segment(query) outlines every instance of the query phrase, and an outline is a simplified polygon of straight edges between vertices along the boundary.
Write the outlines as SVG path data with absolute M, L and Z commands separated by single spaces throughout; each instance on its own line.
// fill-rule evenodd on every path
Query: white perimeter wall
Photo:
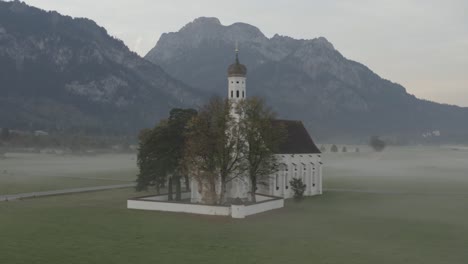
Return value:
M 245 210 L 244 211 L 246 216 L 252 215 L 272 210 L 282 208 L 284 207 L 284 199 L 276 199 L 278 200 L 273 200 L 259 203 L 247 206 L 245 206 Z M 257 195 L 257 200 L 259 200 L 259 195 Z
M 148 197 L 137 199 L 127 201 L 127 208 L 132 209 L 157 211 L 174 212 L 207 215 L 227 216 L 231 216 L 234 218 L 244 218 L 247 216 L 256 214 L 284 207 L 284 199 L 280 199 L 262 195 L 257 195 L 256 200 L 257 198 L 258 203 L 246 206 L 242 205 L 238 206 L 234 205 L 230 206 L 215 206 L 198 204 L 167 202 L 167 195 L 160 196 Z M 190 193 L 183 193 L 188 198 L 190 197 Z
M 213 206 L 193 204 L 187 204 L 171 202 L 143 201 L 145 200 L 127 200 L 127 208 L 132 209 L 144 210 L 159 211 L 171 212 L 188 213 L 195 214 L 210 215 L 229 216 L 231 213 L 231 208 L 222 206 Z

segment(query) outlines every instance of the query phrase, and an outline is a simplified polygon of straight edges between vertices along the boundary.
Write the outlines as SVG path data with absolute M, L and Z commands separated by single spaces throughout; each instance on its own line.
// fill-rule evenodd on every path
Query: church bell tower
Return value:
M 235 53 L 236 51 L 235 63 L 230 65 L 228 69 L 228 98 L 234 102 L 234 105 L 241 100 L 246 98 L 247 94 L 246 93 L 246 81 L 247 69 L 245 65 L 239 63 L 239 49 L 236 47 Z
M 242 100 L 246 99 L 246 83 L 247 67 L 239 62 L 239 50 L 236 44 L 235 57 L 235 62 L 229 66 L 228 71 L 228 100 L 232 103 L 231 107 L 231 116 L 235 118 L 235 120 L 240 121 L 240 117 L 236 110 L 236 105 Z M 229 199 L 241 199 L 242 201 L 246 201 L 250 199 L 249 190 L 250 192 L 250 183 L 248 177 L 244 176 L 242 177 L 238 177 L 229 182 L 227 186 L 227 193 L 226 197 Z

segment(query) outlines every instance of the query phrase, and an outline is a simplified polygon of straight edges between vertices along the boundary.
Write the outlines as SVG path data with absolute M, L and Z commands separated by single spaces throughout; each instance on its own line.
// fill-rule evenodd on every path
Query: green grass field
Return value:
M 378 153 L 323 154 L 326 163 L 325 176 L 325 187 L 330 188 L 390 191 L 385 193 L 328 192 L 322 196 L 307 199 L 300 203 L 288 201 L 285 208 L 239 220 L 227 218 L 126 210 L 126 198 L 139 195 L 127 189 L 0 203 L 0 263 L 127 263 L 350 263 L 408 263 L 415 264 L 448 263 L 459 264 L 468 263 L 468 166 L 468 152 L 437 148 L 400 148 Z
M 57 155 L 31 154 L 8 154 L 7 159 L 0 159 L 0 195 L 34 192 L 83 187 L 102 186 L 127 183 L 134 181 L 137 170 L 136 166 L 135 155 L 127 154 L 120 154 L 89 156 Z

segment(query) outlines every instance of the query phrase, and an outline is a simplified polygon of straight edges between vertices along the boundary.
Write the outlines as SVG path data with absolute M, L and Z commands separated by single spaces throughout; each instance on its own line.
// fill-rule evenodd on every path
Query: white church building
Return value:
M 168 194 L 146 196 L 128 200 L 126 207 L 130 209 L 172 212 L 222 216 L 230 216 L 234 218 L 244 218 L 248 216 L 272 210 L 283 208 L 285 199 L 292 198 L 294 194 L 289 182 L 294 178 L 300 178 L 306 185 L 305 196 L 322 195 L 322 170 L 321 153 L 315 144 L 301 121 L 283 120 L 273 120 L 273 127 L 284 129 L 287 134 L 286 139 L 279 147 L 279 151 L 275 154 L 279 163 L 279 170 L 257 183 L 258 188 L 255 194 L 256 202 L 251 201 L 249 176 L 238 177 L 228 183 L 226 187 L 226 203 L 213 205 L 206 203 L 204 199 L 210 197 L 204 187 L 207 183 L 202 180 L 191 179 L 191 187 L 189 192 L 182 193 L 182 202 L 168 201 Z M 233 101 L 234 105 L 247 97 L 247 68 L 239 62 L 237 50 L 236 52 L 236 62 L 228 67 L 228 98 Z M 216 187 L 216 194 L 220 195 L 220 180 Z M 232 111 L 231 115 L 237 115 Z
M 261 180 L 261 182 L 257 183 L 258 188 L 257 193 L 271 196 L 287 198 L 292 198 L 294 194 L 289 182 L 294 178 L 300 178 L 306 186 L 305 196 L 322 195 L 322 170 L 321 153 L 312 139 L 301 121 L 285 120 L 273 120 L 273 126 L 282 128 L 286 130 L 286 140 L 282 143 L 276 156 L 280 164 L 280 170 L 269 177 Z M 227 93 L 228 99 L 233 101 L 234 105 L 247 97 L 247 67 L 239 62 L 238 51 L 236 49 L 236 62 L 228 67 L 228 85 Z M 228 184 L 226 196 L 228 200 L 240 199 L 246 201 L 251 197 L 249 193 L 251 189 L 248 175 L 234 179 Z M 191 186 L 191 201 L 195 203 L 202 202 L 203 194 L 203 190 L 196 181 L 192 181 Z M 236 115 L 233 110 L 232 115 Z

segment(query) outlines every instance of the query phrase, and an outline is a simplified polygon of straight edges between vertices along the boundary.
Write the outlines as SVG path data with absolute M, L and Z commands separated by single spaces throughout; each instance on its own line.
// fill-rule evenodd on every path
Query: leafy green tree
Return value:
M 137 191 L 146 190 L 150 186 L 155 186 L 159 194 L 159 187 L 168 181 L 169 200 L 173 200 L 173 185 L 176 184 L 176 200 L 181 200 L 181 179 L 186 176 L 184 167 L 182 162 L 186 144 L 190 120 L 196 115 L 196 111 L 192 109 L 173 109 L 168 120 L 162 120 L 155 128 L 148 130 L 143 130 L 140 134 L 139 139 L 138 164 L 140 171 L 137 178 Z
M 181 194 L 182 190 L 181 185 L 181 180 L 189 177 L 183 163 L 184 154 L 189 134 L 189 123 L 197 114 L 196 110 L 192 109 L 173 109 L 170 113 L 170 117 L 168 121 L 168 134 L 166 145 L 167 143 L 170 147 L 167 160 L 169 163 L 168 165 L 170 168 L 172 178 L 175 182 L 176 188 L 176 200 L 181 200 Z M 188 190 L 188 180 L 185 180 L 186 186 L 186 190 Z M 170 183 L 168 187 L 172 187 Z
M 239 103 L 237 110 L 240 117 L 239 125 L 241 137 L 246 145 L 246 147 L 241 149 L 244 151 L 242 157 L 246 159 L 247 171 L 250 181 L 250 192 L 252 201 L 256 201 L 256 195 L 257 185 L 270 175 L 278 170 L 278 161 L 275 155 L 276 154 L 280 144 L 285 139 L 285 132 L 284 128 L 278 127 L 274 127 L 272 121 L 276 117 L 271 109 L 267 108 L 262 100 L 258 98 L 252 97 Z
M 385 149 L 386 145 L 385 141 L 381 140 L 378 136 L 374 136 L 370 138 L 369 145 L 375 150 L 373 151 L 381 152 Z
M 158 194 L 160 194 L 160 186 L 166 181 L 167 173 L 164 166 L 164 160 L 162 148 L 164 144 L 165 136 L 167 128 L 167 121 L 161 121 L 157 126 L 152 129 L 146 129 L 141 131 L 139 135 L 139 145 L 137 157 L 137 162 L 139 169 L 139 173 L 137 176 L 137 191 L 147 190 L 149 186 L 154 186 Z

